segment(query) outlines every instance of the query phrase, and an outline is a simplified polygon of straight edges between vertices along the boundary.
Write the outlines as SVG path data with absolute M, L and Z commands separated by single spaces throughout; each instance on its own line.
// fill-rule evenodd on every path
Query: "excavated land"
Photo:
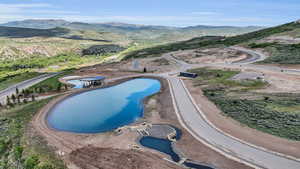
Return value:
M 196 64 L 223 63 L 231 63 L 249 58 L 251 56 L 245 53 L 229 48 L 211 48 L 207 49 L 203 49 L 187 50 L 176 52 L 173 53 L 173 56 L 178 59 L 186 62 L 192 64 Z
M 46 121 L 47 114 L 54 105 L 73 94 L 74 92 L 58 97 L 53 100 L 38 113 L 34 118 L 31 125 L 36 137 L 42 137 L 47 143 L 66 164 L 70 168 L 78 168 L 82 169 L 99 168 L 107 169 L 118 168 L 136 168 L 143 169 L 180 168 L 179 166 L 165 160 L 162 158 L 169 158 L 168 156 L 157 151 L 141 147 L 136 143 L 136 139 L 140 136 L 135 129 L 144 123 L 157 124 L 167 124 L 175 126 L 182 131 L 182 138 L 177 142 L 177 146 L 186 157 L 195 161 L 214 166 L 217 168 L 227 169 L 238 168 L 248 169 L 249 167 L 235 161 L 229 159 L 205 146 L 190 135 L 188 131 L 181 127 L 174 110 L 172 100 L 168 86 L 168 82 L 164 79 L 159 79 L 162 84 L 161 92 L 144 100 L 145 108 L 144 117 L 139 120 L 135 123 L 128 126 L 123 127 L 120 132 L 113 131 L 111 132 L 95 134 L 81 134 L 59 131 L 49 128 Z M 129 75 L 139 75 L 144 76 L 140 73 L 117 70 L 120 63 L 116 63 L 116 65 L 112 64 L 106 65 L 98 65 L 82 69 L 75 72 L 74 75 L 83 76 L 103 75 L 112 78 L 121 77 L 106 84 L 108 86 L 115 85 L 130 79 Z M 76 92 L 81 92 L 86 90 L 76 90 Z

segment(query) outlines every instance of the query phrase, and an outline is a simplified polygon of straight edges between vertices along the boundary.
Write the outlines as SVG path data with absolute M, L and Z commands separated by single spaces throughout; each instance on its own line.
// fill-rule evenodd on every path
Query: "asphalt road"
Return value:
M 300 162 L 296 161 L 283 157 L 277 155 L 272 153 L 261 150 L 243 143 L 228 136 L 217 130 L 208 123 L 203 117 L 203 113 L 198 111 L 190 98 L 181 81 L 181 80 L 175 77 L 169 77 L 177 107 L 181 117 L 186 126 L 195 134 L 200 138 L 227 154 L 238 158 L 249 163 L 259 167 L 259 168 L 278 169 L 300 169 Z
M 234 138 L 222 132 L 214 127 L 206 120 L 204 115 L 201 111 L 201 107 L 206 105 L 200 105 L 197 110 L 197 105 L 193 104 L 192 98 L 190 97 L 189 92 L 179 78 L 163 75 L 169 79 L 178 112 L 181 120 L 187 128 L 191 134 L 199 139 L 204 141 L 218 150 L 225 155 L 233 158 L 243 162 L 249 165 L 255 166 L 256 168 L 279 169 L 300 169 L 300 161 L 298 161 L 264 149 L 259 147 L 253 146 L 247 143 Z M 248 60 L 241 63 L 243 64 L 248 64 L 253 63 L 264 58 L 264 56 L 260 56 L 257 52 L 246 50 L 249 54 L 253 55 L 253 58 L 246 59 Z M 177 65 L 181 65 L 180 71 L 193 66 L 183 63 L 180 60 Z M 170 58 L 172 55 L 168 54 L 164 57 L 173 61 L 178 61 L 174 58 Z M 273 67 L 262 67 L 265 69 L 269 69 L 273 70 Z M 242 51 L 247 52 L 241 48 L 237 49 Z M 276 71 L 278 69 L 275 67 Z
M 7 103 L 6 102 L 6 96 L 10 96 L 16 92 L 16 88 L 18 88 L 20 92 L 23 88 L 24 89 L 28 88 L 38 83 L 54 76 L 58 74 L 59 73 L 52 73 L 50 74 L 44 74 L 28 80 L 22 82 L 9 87 L 10 88 L 3 89 L 5 90 L 0 91 L 0 102 L 3 104 Z
M 264 60 L 266 57 L 263 53 L 256 51 L 251 50 L 240 47 L 235 46 L 233 47 L 229 47 L 232 49 L 244 52 L 250 54 L 252 57 L 244 59 L 245 60 L 241 60 L 239 61 L 233 63 L 235 64 L 249 64 Z

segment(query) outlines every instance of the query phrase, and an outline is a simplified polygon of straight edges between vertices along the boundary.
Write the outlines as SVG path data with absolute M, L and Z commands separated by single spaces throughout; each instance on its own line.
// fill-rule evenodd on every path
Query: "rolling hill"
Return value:
M 224 26 L 220 27 L 212 26 L 198 26 L 181 28 L 175 27 L 157 26 L 139 25 L 119 23 L 94 23 L 70 22 L 62 20 L 27 20 L 12 22 L 0 25 L 0 78 L 8 76 L 12 76 L 29 71 L 40 70 L 49 70 L 56 71 L 87 63 L 98 63 L 112 53 L 122 51 L 127 48 L 129 48 L 121 54 L 125 54 L 135 50 L 151 46 L 156 46 L 163 43 L 167 50 L 180 48 L 182 41 L 196 37 L 201 37 L 186 41 L 189 46 L 189 48 L 198 44 L 197 39 L 202 43 L 209 43 L 213 40 L 217 41 L 223 38 L 223 36 L 230 36 L 234 34 L 238 34 L 260 29 L 260 27 L 232 27 Z M 175 47 L 171 45 L 166 45 L 171 42 L 176 42 Z M 213 35 L 215 36 L 203 37 L 205 35 Z M 154 54 L 162 52 L 158 50 Z
M 179 42 L 163 45 L 161 45 L 145 49 L 134 51 L 128 54 L 125 58 L 131 58 L 148 57 L 157 56 L 163 53 L 179 50 L 194 49 L 198 48 L 221 47 L 231 46 L 235 45 L 239 45 L 244 46 L 250 48 L 259 48 L 269 53 L 270 57 L 266 59 L 263 63 L 293 64 L 300 64 L 300 22 L 298 21 L 293 22 L 277 26 L 256 31 L 240 35 L 229 37 L 220 36 L 218 37 L 213 36 L 201 37 L 196 38 L 186 41 Z
M 73 30 L 88 30 L 115 33 L 125 35 L 129 39 L 137 43 L 148 44 L 165 43 L 177 41 L 187 40 L 195 37 L 204 36 L 231 36 L 245 33 L 257 30 L 262 29 L 262 27 L 243 27 L 221 26 L 203 26 L 201 25 L 189 27 L 171 27 L 163 26 L 141 25 L 121 23 L 92 23 L 74 22 L 70 22 L 62 20 L 25 20 L 23 21 L 19 21 L 11 22 L 4 24 L 0 25 L 0 26 L 19 27 L 23 28 L 46 29 L 51 29 L 57 27 L 67 28 Z
M 80 53 L 80 51 L 94 45 L 109 44 L 115 44 L 123 46 L 127 46 L 130 42 L 124 35 L 108 32 L 101 32 L 86 30 L 72 30 L 67 28 L 63 28 L 59 27 L 47 29 L 22 28 L 16 27 L 8 27 L 0 26 L 0 60 L 6 60 L 4 61 L 14 60 L 19 58 L 36 57 L 36 56 L 41 57 L 50 57 L 55 56 L 61 54 L 70 53 Z

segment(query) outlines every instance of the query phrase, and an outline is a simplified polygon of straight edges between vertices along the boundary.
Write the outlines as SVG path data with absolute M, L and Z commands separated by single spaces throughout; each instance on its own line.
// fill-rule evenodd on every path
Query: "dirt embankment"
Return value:
M 183 60 L 188 63 L 194 64 L 198 64 L 217 63 L 231 63 L 242 60 L 246 59 L 251 56 L 247 54 L 230 48 L 211 48 L 207 49 L 186 50 L 178 52 L 174 52 L 173 56 L 180 60 Z
M 79 168 L 84 169 L 98 168 L 113 169 L 170 169 L 178 169 L 182 167 L 174 165 L 167 161 L 162 160 L 157 156 L 153 154 L 145 152 L 134 150 L 115 149 L 107 148 L 100 148 L 89 146 L 73 151 L 70 155 L 70 160 L 74 162 Z
M 191 80 L 184 80 L 185 83 L 196 102 L 200 107 L 203 112 L 207 117 L 216 127 L 229 134 L 235 137 L 255 145 L 260 146 L 273 151 L 281 153 L 300 158 L 300 153 L 299 149 L 300 145 L 300 142 L 293 141 L 281 138 L 255 130 L 243 125 L 236 121 L 226 116 L 219 110 L 215 104 L 208 100 L 208 98 L 204 96 L 202 92 L 200 87 L 195 87 Z

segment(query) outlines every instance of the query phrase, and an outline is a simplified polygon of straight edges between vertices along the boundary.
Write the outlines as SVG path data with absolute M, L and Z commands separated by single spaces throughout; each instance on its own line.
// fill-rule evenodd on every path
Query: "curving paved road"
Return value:
M 234 138 L 224 133 L 217 129 L 206 119 L 204 114 L 201 111 L 201 107 L 199 108 L 195 103 L 194 105 L 193 99 L 190 95 L 189 91 L 185 87 L 183 83 L 179 78 L 168 76 L 164 74 L 164 76 L 169 80 L 174 101 L 175 101 L 175 108 L 178 112 L 180 120 L 183 126 L 187 128 L 190 133 L 199 140 L 203 141 L 210 145 L 213 148 L 226 156 L 234 159 L 256 168 L 281 169 L 300 169 L 300 161 L 286 157 L 278 153 L 273 152 L 265 150 L 262 148 L 254 146 Z M 249 53 L 249 54 L 254 55 L 254 59 L 248 59 L 248 61 L 243 61 L 242 64 L 249 64 L 264 58 L 263 56 L 257 56 L 257 53 L 253 51 L 250 52 L 240 48 L 236 50 L 242 50 Z M 164 55 L 164 57 L 173 61 L 176 61 L 179 66 L 180 64 L 180 71 L 193 66 L 183 63 L 179 60 L 178 63 L 176 58 L 172 58 L 171 54 Z M 270 69 L 270 67 L 262 67 L 265 68 Z M 271 67 L 272 71 L 275 68 Z
M 10 88 L 3 89 L 5 90 L 0 91 L 0 102 L 3 104 L 7 103 L 6 102 L 6 96 L 10 96 L 15 93 L 17 87 L 20 91 L 23 89 L 29 88 L 29 87 L 34 85 L 40 82 L 57 75 L 58 73 L 50 73 L 48 74 L 44 74 L 28 80 L 22 82 L 9 87 Z
M 247 49 L 242 47 L 235 46 L 233 47 L 229 47 L 232 49 L 240 51 L 247 53 L 252 56 L 252 57 L 244 59 L 245 60 L 241 60 L 239 61 L 233 63 L 235 64 L 249 64 L 254 63 L 260 61 L 262 61 L 267 58 L 264 54 L 260 52 Z

